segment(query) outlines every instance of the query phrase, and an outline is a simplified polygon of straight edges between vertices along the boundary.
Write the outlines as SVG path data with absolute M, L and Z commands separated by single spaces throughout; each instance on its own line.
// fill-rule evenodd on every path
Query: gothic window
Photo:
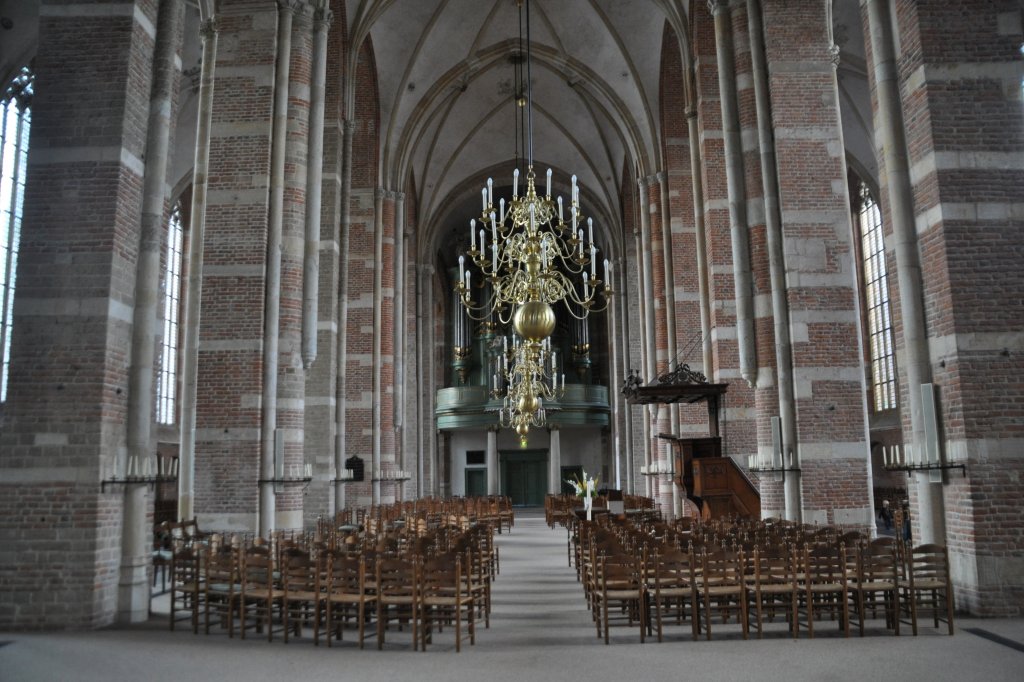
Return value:
M 865 303 L 874 405 L 875 411 L 888 410 L 896 407 L 896 387 L 895 358 L 889 289 L 881 214 L 878 205 L 866 184 L 862 183 L 860 187 L 858 220 L 861 242 L 861 256 L 863 260 L 863 292 Z
M 176 420 L 176 400 L 181 282 L 182 265 L 183 229 L 180 203 L 172 209 L 168 224 L 167 237 L 166 264 L 164 273 L 163 302 L 163 334 L 162 338 L 157 391 L 157 422 L 164 424 L 173 424 Z
M 0 358 L 2 362 L 0 369 L 0 402 L 6 401 L 10 366 L 11 336 L 13 325 L 13 307 L 22 216 L 31 113 L 30 107 L 33 93 L 34 75 L 26 66 L 4 90 L 0 102 Z

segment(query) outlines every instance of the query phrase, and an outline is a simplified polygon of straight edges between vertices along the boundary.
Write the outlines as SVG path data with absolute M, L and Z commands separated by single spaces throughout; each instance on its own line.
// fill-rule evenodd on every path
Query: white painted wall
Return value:
M 600 475 L 602 485 L 610 481 L 613 485 L 614 469 L 611 462 L 603 453 L 600 427 L 562 428 L 561 435 L 561 466 L 582 465 L 589 475 Z M 452 473 L 451 492 L 453 496 L 465 495 L 466 451 L 487 449 L 487 433 L 485 429 L 453 431 L 451 439 Z M 550 449 L 550 437 L 546 428 L 533 428 L 530 432 L 527 449 Z M 508 428 L 498 432 L 497 446 L 499 454 L 503 451 L 520 450 L 518 437 Z M 607 476 L 602 470 L 603 465 L 607 467 Z

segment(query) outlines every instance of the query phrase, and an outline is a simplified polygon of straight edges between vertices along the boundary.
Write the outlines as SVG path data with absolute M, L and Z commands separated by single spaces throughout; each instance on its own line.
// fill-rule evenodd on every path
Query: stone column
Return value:
M 497 435 L 498 431 L 496 427 L 489 427 L 487 431 L 487 445 L 486 454 L 487 476 L 487 487 L 488 495 L 495 495 L 499 494 L 499 466 L 497 446 Z
M 381 339 L 383 295 L 382 289 L 383 269 L 383 222 L 385 190 L 378 188 L 374 196 L 374 262 L 376 266 L 373 271 L 373 301 L 372 322 L 373 332 L 372 367 L 371 371 L 372 385 L 371 428 L 372 434 L 372 505 L 380 504 L 381 496 L 382 420 L 382 356 Z
M 765 212 L 766 240 L 771 288 L 771 297 L 777 378 L 778 401 L 784 454 L 796 451 L 796 420 L 789 308 L 787 296 L 786 268 L 776 160 L 767 69 L 764 50 L 763 26 L 759 0 L 747 0 L 747 10 L 758 130 Z M 800 521 L 802 510 L 799 471 L 787 471 L 784 479 L 785 514 L 787 520 Z
M 739 109 L 737 98 L 731 22 L 729 0 L 708 0 L 708 6 L 714 17 L 717 61 L 725 154 L 736 308 L 736 324 L 741 376 L 752 386 L 756 385 L 757 369 L 755 346 L 751 263 L 750 258 L 742 143 L 740 137 Z
M 156 449 L 152 434 L 154 415 L 154 390 L 153 381 L 159 319 L 161 269 L 160 262 L 167 190 L 166 182 L 172 119 L 176 113 L 176 96 L 180 72 L 179 68 L 184 6 L 179 0 L 166 0 L 160 4 L 153 60 L 153 79 L 147 128 L 146 159 L 139 244 L 136 270 L 131 362 L 129 380 L 127 426 L 128 454 L 142 462 L 156 457 Z M 119 591 L 119 619 L 123 622 L 139 622 L 148 618 L 150 590 L 148 576 L 151 530 L 147 521 L 147 486 L 125 486 Z
M 201 24 L 202 57 L 197 109 L 198 110 L 189 236 L 188 275 L 182 326 L 182 386 L 179 419 L 180 428 L 179 451 L 178 510 L 179 518 L 190 519 L 195 516 L 194 501 L 195 442 L 196 408 L 198 372 L 198 352 L 202 290 L 207 197 L 214 78 L 217 49 L 217 27 L 214 19 L 208 19 Z
M 269 482 L 275 478 L 275 457 L 284 457 L 284 452 L 276 452 L 281 280 L 281 256 L 283 223 L 289 82 L 292 30 L 294 8 L 289 0 L 279 3 L 279 11 L 270 166 L 270 183 L 264 303 L 262 401 L 260 440 L 260 475 L 258 517 L 258 535 L 267 539 L 275 528 L 276 507 L 274 484 Z
M 319 290 L 319 250 L 323 169 L 326 67 L 327 63 L 327 33 L 334 14 L 327 8 L 319 8 L 314 11 L 313 70 L 311 79 L 306 199 L 303 282 L 302 354 L 303 366 L 308 370 L 317 357 L 317 337 Z
M 549 457 L 548 494 L 556 495 L 561 492 L 561 462 L 560 429 L 557 425 L 549 427 Z
M 351 217 L 352 145 L 355 126 L 354 121 L 346 120 L 343 124 L 341 195 L 340 202 L 341 217 L 339 235 L 339 285 L 338 310 L 336 406 L 335 419 L 335 471 L 342 472 L 346 458 L 347 372 L 348 363 L 347 350 L 349 269 L 348 269 Z M 344 508 L 344 483 L 335 482 L 335 508 L 339 510 Z
M 920 385 L 932 382 L 929 345 L 924 313 L 923 281 L 914 209 L 914 189 L 912 185 L 900 93 L 889 3 L 878 0 L 864 0 L 867 12 L 877 107 L 875 120 L 876 146 L 881 152 L 888 199 L 897 272 L 904 353 L 899 366 L 906 378 L 906 394 L 910 412 L 911 440 L 915 452 L 923 452 L 925 442 L 923 406 Z M 941 483 L 930 483 L 927 472 L 917 472 L 915 478 L 919 510 L 917 543 L 945 543 L 945 523 Z
M 704 196 L 699 137 L 698 116 L 695 108 L 691 108 L 686 111 L 688 127 L 694 213 L 695 233 L 695 244 L 702 342 L 702 372 L 714 383 L 713 372 L 711 334 L 710 294 L 708 285 L 709 271 L 707 260 L 707 243 L 704 210 Z
M 406 431 L 404 427 L 405 393 L 404 363 L 406 343 L 405 289 L 405 192 L 396 192 L 394 206 L 394 261 L 393 270 L 394 284 L 393 291 L 394 303 L 392 419 L 391 427 L 395 434 L 394 450 L 396 466 L 405 471 L 405 451 Z M 399 501 L 403 499 L 405 482 L 398 482 L 396 486 L 396 497 Z

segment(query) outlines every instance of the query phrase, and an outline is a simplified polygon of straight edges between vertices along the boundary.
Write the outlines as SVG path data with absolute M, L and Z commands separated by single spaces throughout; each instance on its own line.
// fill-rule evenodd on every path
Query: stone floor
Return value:
M 575 682 L 582 680 L 856 680 L 1024 680 L 1024 620 L 959 619 L 953 638 L 927 626 L 919 636 L 890 637 L 879 625 L 865 637 L 841 638 L 833 628 L 819 627 L 814 640 L 790 638 L 780 626 L 761 640 L 742 641 L 737 627 L 715 627 L 713 641 L 691 641 L 688 628 L 672 628 L 663 644 L 650 640 L 641 646 L 636 630 L 613 629 L 610 647 L 598 639 L 572 568 L 568 567 L 566 535 L 563 529 L 549 530 L 537 513 L 521 513 L 512 533 L 499 536 L 501 572 L 495 585 L 491 629 L 478 628 L 476 644 L 455 655 L 451 630 L 436 636 L 427 652 L 413 652 L 408 634 L 390 633 L 382 653 L 372 639 L 362 652 L 349 641 L 332 648 L 314 647 L 309 636 L 284 644 L 278 636 L 271 644 L 261 638 L 229 639 L 225 634 L 195 635 L 188 631 L 168 632 L 165 615 L 158 613 L 146 624 L 87 632 L 39 634 L 0 632 L 0 678 L 3 682 L 144 680 L 181 682 L 187 680 L 305 681 L 320 680 L 428 680 L 491 682 L 521 679 Z M 167 608 L 165 597 L 154 601 L 154 612 Z

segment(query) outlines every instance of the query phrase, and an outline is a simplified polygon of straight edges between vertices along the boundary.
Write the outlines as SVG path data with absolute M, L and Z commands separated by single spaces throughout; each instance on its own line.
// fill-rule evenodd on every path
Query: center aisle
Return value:
M 549 529 L 542 516 L 522 516 L 517 512 L 516 525 L 512 532 L 496 536 L 496 542 L 500 552 L 500 572 L 492 588 L 491 631 L 480 629 L 483 634 L 476 639 L 478 647 L 492 640 L 502 648 L 597 645 L 596 630 L 586 606 L 581 585 L 576 580 L 575 568 L 568 566 L 567 531 L 560 526 Z

